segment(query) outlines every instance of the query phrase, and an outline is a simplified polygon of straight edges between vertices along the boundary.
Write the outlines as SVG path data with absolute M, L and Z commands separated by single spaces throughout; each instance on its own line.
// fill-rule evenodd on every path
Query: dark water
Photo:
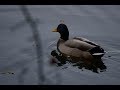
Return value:
M 60 55 L 62 54 L 58 54 L 60 53 L 56 50 L 52 50 L 54 51 L 51 51 L 51 55 L 53 56 L 53 59 L 51 59 L 51 64 L 56 64 L 58 66 L 62 66 L 68 62 L 71 62 L 71 64 L 73 63 L 73 66 L 77 66 L 79 69 L 83 69 L 84 68 L 92 71 L 96 73 L 99 73 L 99 69 L 100 71 L 101 72 L 102 72 L 106 70 L 107 68 L 103 62 L 101 58 L 96 58 L 98 59 L 94 60 L 95 61 L 90 64 L 89 65 L 83 61 L 76 62 L 72 62 L 74 59 L 73 59 L 69 57 L 70 58 Z
M 108 5 L 110 6 L 102 5 L 98 5 L 100 6 L 94 5 L 83 6 L 79 5 L 66 5 L 68 6 L 62 5 L 64 6 L 58 5 L 60 6 L 54 5 L 41 5 L 43 6 L 37 5 L 35 6 L 33 5 L 29 6 L 28 6 L 31 13 L 33 17 L 37 20 L 38 26 L 39 31 L 41 36 L 43 49 L 44 70 L 44 74 L 46 79 L 44 84 L 70 84 L 81 85 L 85 84 L 90 85 L 109 85 L 107 84 L 114 85 L 112 84 L 119 85 L 120 83 L 120 79 L 119 81 L 120 75 L 120 59 L 120 46 L 120 35 L 119 37 L 120 32 L 119 27 L 120 29 L 120 15 L 119 17 L 120 11 L 119 12 L 120 6 L 114 5 Z M 0 8 L 0 44 L 0 83 L 1 85 L 6 84 L 11 84 L 9 85 L 18 84 L 28 84 L 35 85 L 38 83 L 37 60 L 36 58 L 34 41 L 32 38 L 32 34 L 31 29 L 28 24 L 24 21 L 24 18 L 18 6 L 7 5 L 1 5 Z M 52 50 L 56 50 L 56 45 L 57 41 L 59 38 L 59 34 L 50 32 L 52 29 L 56 28 L 58 24 L 59 24 L 61 19 L 64 20 L 70 32 L 70 38 L 76 36 L 84 37 L 94 42 L 98 43 L 101 47 L 105 49 L 106 53 L 102 58 L 102 61 L 107 68 L 104 72 L 94 73 L 93 71 L 85 69 L 85 68 L 80 69 L 76 66 L 73 66 L 74 64 L 68 62 L 62 66 L 58 67 L 54 65 L 50 65 L 50 59 L 52 58 L 51 53 Z

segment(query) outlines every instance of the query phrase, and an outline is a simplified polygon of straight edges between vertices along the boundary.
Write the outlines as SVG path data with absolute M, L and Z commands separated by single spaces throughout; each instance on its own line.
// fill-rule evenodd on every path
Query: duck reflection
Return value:
M 71 62 L 74 60 L 69 60 L 72 58 L 68 57 L 64 57 L 63 55 L 59 54 L 58 54 L 56 50 L 52 50 L 54 51 L 51 51 L 51 55 L 55 58 L 53 60 L 52 58 L 52 63 L 55 63 L 59 66 L 61 66 L 67 63 L 65 62 L 68 61 L 74 64 L 73 65 L 73 66 L 77 66 L 79 69 L 83 69 L 84 68 L 92 71 L 96 73 L 97 73 L 101 72 L 106 71 L 107 67 L 106 66 L 103 62 L 101 58 L 99 60 L 98 58 L 94 60 L 95 61 L 90 64 L 85 63 L 87 62 L 82 61 L 76 62 Z

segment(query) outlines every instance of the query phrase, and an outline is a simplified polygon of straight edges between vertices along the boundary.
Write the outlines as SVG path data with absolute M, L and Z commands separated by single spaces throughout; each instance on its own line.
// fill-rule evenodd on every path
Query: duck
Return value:
M 60 35 L 60 37 L 57 43 L 57 50 L 60 54 L 61 55 L 64 57 L 70 58 L 68 59 L 72 62 L 76 62 L 83 61 L 85 63 L 89 65 L 96 61 L 96 60 L 100 60 L 104 55 L 105 53 L 103 48 L 99 45 L 95 43 L 94 42 L 82 37 L 74 37 L 70 39 L 69 38 L 69 31 L 67 25 L 63 23 L 60 23 L 57 27 L 57 28 L 52 30 L 52 32 L 58 32 Z

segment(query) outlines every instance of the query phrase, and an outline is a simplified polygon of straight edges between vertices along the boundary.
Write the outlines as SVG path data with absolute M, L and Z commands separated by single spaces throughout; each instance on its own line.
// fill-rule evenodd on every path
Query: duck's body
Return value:
M 60 24 L 56 30 L 57 30 L 57 33 L 58 31 L 61 35 L 60 39 L 58 40 L 57 47 L 58 51 L 64 56 L 66 57 L 70 57 L 72 61 L 73 62 L 77 62 L 82 60 L 83 61 L 88 64 L 92 64 L 90 63 L 95 60 L 97 58 L 101 59 L 100 58 L 104 55 L 104 50 L 98 45 L 84 38 L 78 37 L 74 37 L 76 38 L 69 39 L 69 33 L 67 29 L 67 26 L 64 24 Z

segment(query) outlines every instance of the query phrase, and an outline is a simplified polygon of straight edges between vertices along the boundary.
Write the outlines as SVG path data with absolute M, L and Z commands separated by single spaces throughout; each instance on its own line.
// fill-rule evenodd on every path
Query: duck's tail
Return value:
M 88 51 L 92 54 L 92 56 L 100 58 L 105 54 L 104 50 L 99 46 L 97 46 L 93 48 Z

